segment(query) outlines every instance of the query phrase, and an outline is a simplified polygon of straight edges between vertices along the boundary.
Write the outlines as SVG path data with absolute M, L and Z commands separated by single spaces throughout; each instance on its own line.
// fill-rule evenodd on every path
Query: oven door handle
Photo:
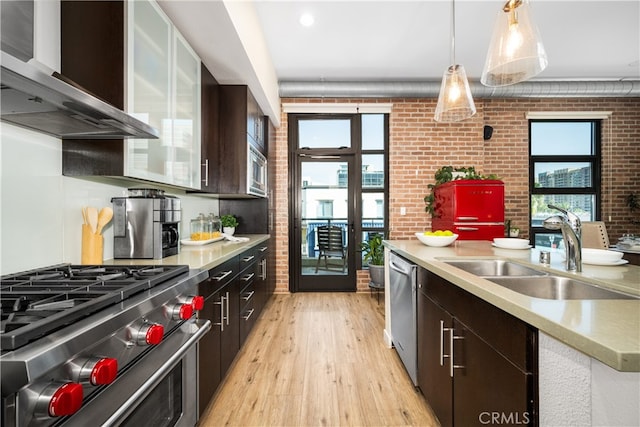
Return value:
M 183 357 L 211 328 L 211 321 L 207 320 L 198 320 L 194 323 L 185 323 L 182 327 L 198 328 L 185 343 L 179 347 L 155 373 L 137 389 L 133 393 L 119 409 L 115 411 L 103 425 L 117 425 L 118 421 L 126 417 L 135 403 L 145 397 L 174 367 Z

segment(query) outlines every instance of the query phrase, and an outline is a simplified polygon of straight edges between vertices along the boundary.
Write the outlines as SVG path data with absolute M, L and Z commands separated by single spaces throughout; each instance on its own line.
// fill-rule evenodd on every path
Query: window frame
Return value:
M 530 240 L 535 247 L 537 234 L 560 234 L 560 231 L 549 230 L 542 227 L 534 227 L 532 223 L 533 211 L 531 201 L 534 195 L 594 195 L 594 216 L 593 221 L 601 220 L 602 150 L 602 119 L 565 119 L 559 118 L 557 119 L 528 119 L 529 167 L 529 214 L 528 223 Z M 579 122 L 592 124 L 592 155 L 532 155 L 532 124 L 541 122 L 548 123 L 554 122 L 571 123 Z M 535 167 L 536 163 L 579 163 L 590 163 L 592 172 L 592 187 L 535 187 Z

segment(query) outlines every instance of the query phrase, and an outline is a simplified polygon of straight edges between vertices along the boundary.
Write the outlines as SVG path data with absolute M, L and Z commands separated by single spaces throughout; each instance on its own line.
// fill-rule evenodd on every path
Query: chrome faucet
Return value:
M 560 211 L 563 215 L 554 215 L 544 220 L 543 224 L 544 228 L 552 230 L 561 230 L 565 244 L 566 268 L 569 271 L 582 272 L 581 247 L 581 222 L 576 214 L 550 204 L 547 207 Z

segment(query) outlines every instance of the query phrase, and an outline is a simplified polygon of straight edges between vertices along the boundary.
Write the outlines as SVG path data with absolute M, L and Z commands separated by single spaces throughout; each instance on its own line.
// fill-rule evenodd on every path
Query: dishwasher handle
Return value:
M 410 276 L 415 266 L 409 264 L 409 268 L 410 269 L 406 270 L 401 267 L 404 267 L 394 263 L 392 259 L 390 262 L 390 266 L 391 270 L 393 270 L 401 274 L 406 276 Z

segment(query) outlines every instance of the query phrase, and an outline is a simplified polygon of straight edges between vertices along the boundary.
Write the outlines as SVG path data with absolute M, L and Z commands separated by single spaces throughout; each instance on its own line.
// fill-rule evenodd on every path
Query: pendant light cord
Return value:
M 451 61 L 451 65 L 455 65 L 455 32 L 456 34 L 455 27 L 455 0 L 452 0 L 451 15 L 451 58 L 450 56 Z

